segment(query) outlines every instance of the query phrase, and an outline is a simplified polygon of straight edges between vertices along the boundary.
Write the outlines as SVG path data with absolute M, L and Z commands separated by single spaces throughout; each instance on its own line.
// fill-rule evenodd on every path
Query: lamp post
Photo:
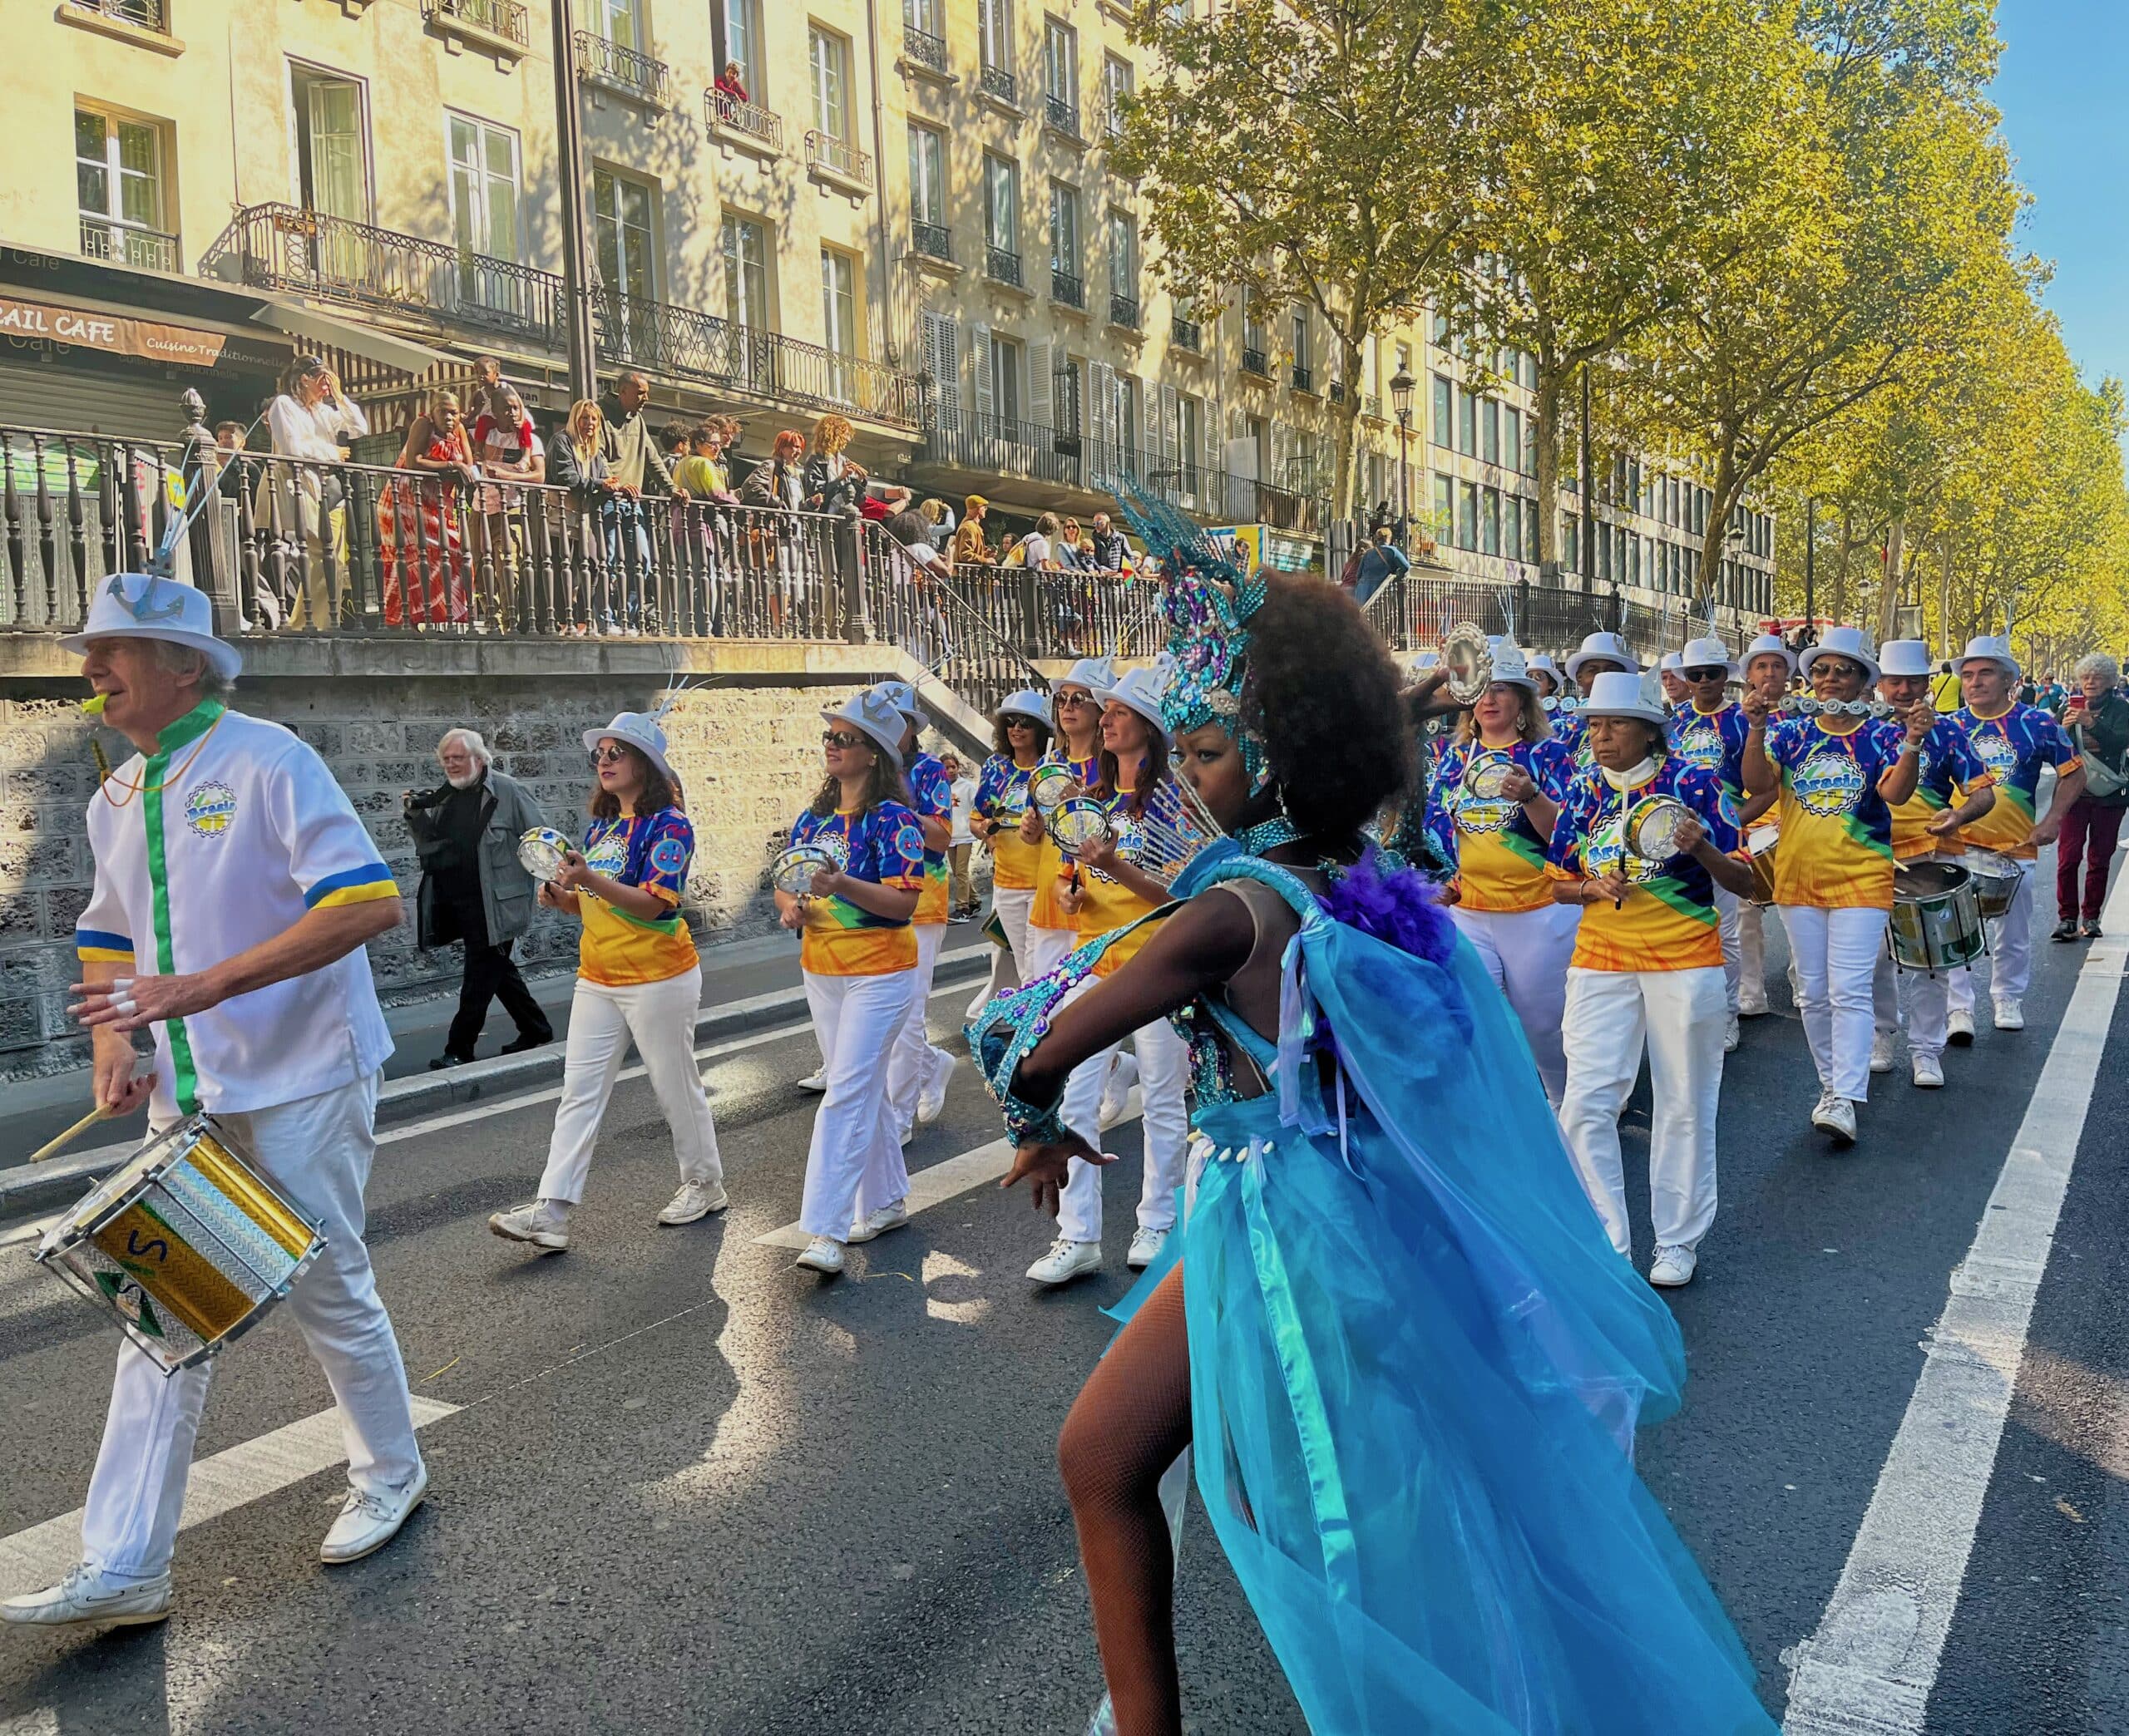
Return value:
M 1400 436 L 1400 458 L 1399 480 L 1400 545 L 1410 552 L 1409 468 L 1409 443 L 1411 415 L 1411 400 L 1416 382 L 1401 362 L 1389 385 Z

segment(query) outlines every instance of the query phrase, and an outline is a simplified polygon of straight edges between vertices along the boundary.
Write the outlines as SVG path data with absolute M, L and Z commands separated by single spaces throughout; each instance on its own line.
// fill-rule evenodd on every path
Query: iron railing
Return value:
M 911 62 L 941 74 L 948 72 L 950 67 L 947 43 L 944 38 L 906 22 L 903 33 L 904 53 Z
M 168 0 L 68 0 L 75 8 L 166 35 L 169 30 Z
M 521 0 L 422 0 L 425 19 L 462 24 L 513 42 L 520 47 L 529 47 L 529 9 Z
M 806 136 L 808 168 L 824 170 L 869 190 L 873 186 L 873 165 L 871 155 L 842 139 L 818 129 L 809 130 Z
M 1175 314 L 1171 320 L 1171 344 L 1193 353 L 1203 353 L 1203 335 L 1200 323 Z
M 1334 405 L 1341 405 L 1346 401 L 1346 389 L 1342 380 L 1333 377 L 1327 383 L 1326 390 L 1328 401 Z
M 931 578 L 931 584 L 952 599 L 938 611 L 953 649 L 952 630 L 956 621 L 980 628 L 986 653 L 997 660 L 994 679 L 1010 682 L 987 698 L 990 708 L 1016 687 L 1042 683 L 1030 680 L 1028 659 L 1057 660 L 1105 653 L 1129 658 L 1151 658 L 1164 647 L 1167 634 L 1158 610 L 1158 584 L 1128 575 L 1030 570 L 1025 567 L 958 564 Z M 956 690 L 983 689 L 986 683 L 960 681 L 941 671 Z M 868 611 L 877 624 L 885 615 L 877 597 L 868 597 Z M 915 655 L 921 647 L 902 641 Z
M 1112 290 L 1109 300 L 1109 322 L 1114 325 L 1131 330 L 1138 329 L 1140 319 L 1140 308 L 1138 298 Z
M 1291 368 L 1291 385 L 1295 391 L 1308 393 L 1313 392 L 1313 372 L 1310 367 L 1297 363 Z
M 1384 420 L 1382 399 L 1379 394 L 1365 394 L 1361 400 L 1361 414 L 1375 420 Z
M 744 101 L 711 87 L 704 91 L 706 122 L 712 133 L 722 130 L 753 140 L 764 147 L 780 154 L 783 148 L 783 118 L 761 104 Z
M 574 33 L 576 67 L 579 76 L 605 85 L 650 107 L 662 111 L 670 106 L 671 74 L 668 64 L 593 32 L 580 29 Z
M 916 252 L 928 257 L 949 261 L 952 259 L 951 232 L 947 226 L 912 218 L 911 224 L 911 246 Z
M 1018 289 L 1023 283 L 1020 256 L 1016 253 L 992 244 L 985 247 L 985 276 L 991 279 Z
M 990 569 L 950 570 L 942 558 L 927 564 L 918 561 L 878 523 L 864 525 L 864 619 L 872 638 L 899 646 L 987 719 L 1009 694 L 1021 688 L 1046 687 L 1046 679 L 1025 652 L 1023 638 L 1000 631 L 992 618 L 968 600 L 974 575 Z
M 180 237 L 84 213 L 79 217 L 79 247 L 83 258 L 116 263 L 134 268 L 176 274 L 180 269 Z
M 1084 309 L 1085 303 L 1085 290 L 1084 279 L 1053 264 L 1051 273 L 1051 299 L 1076 309 Z
M 1242 353 L 1241 366 L 1242 371 L 1269 378 L 1270 372 L 1267 355 L 1263 349 L 1244 346 Z
M 1074 140 L 1079 139 L 1078 108 L 1075 102 L 1052 93 L 1045 96 L 1045 118 L 1049 126 Z
M 980 70 L 979 86 L 982 92 L 1010 106 L 1018 107 L 1017 78 L 1010 71 L 992 65 L 985 65 Z

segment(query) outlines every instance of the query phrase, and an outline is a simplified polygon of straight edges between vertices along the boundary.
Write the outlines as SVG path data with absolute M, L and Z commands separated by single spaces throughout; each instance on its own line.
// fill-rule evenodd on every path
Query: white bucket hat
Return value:
M 1959 663 L 1961 666 L 1968 662 L 1979 660 L 1993 661 L 2002 665 L 2013 680 L 2017 679 L 2021 673 L 2018 663 L 2012 653 L 2008 636 L 1983 635 L 1970 639 Z
M 1885 643 L 1880 649 L 1880 673 L 1881 676 L 1929 677 L 1935 673 L 1927 642 L 1920 639 L 1895 639 Z
M 900 771 L 903 762 L 899 746 L 906 724 L 903 713 L 877 688 L 856 693 L 842 707 L 819 713 L 826 723 L 847 724 L 862 732 Z
M 1858 628 L 1837 626 L 1828 629 L 1820 642 L 1805 649 L 1800 662 L 1803 673 L 1808 678 L 1817 660 L 1825 656 L 1838 656 L 1862 665 L 1870 681 L 1875 682 L 1881 673 L 1865 635 Z
M 1731 660 L 1726 646 L 1719 639 L 1710 637 L 1690 640 L 1679 653 L 1678 667 L 1682 674 L 1687 669 L 1721 666 L 1725 668 L 1730 679 L 1741 679 L 1741 672 L 1737 663 Z
M 1164 741 L 1167 734 L 1161 701 L 1167 685 L 1168 671 L 1163 665 L 1132 668 L 1109 685 L 1093 689 L 1096 700 L 1104 706 L 1112 703 L 1123 704 L 1144 718 Z
M 1018 716 L 1035 721 L 1050 728 L 1053 723 L 1050 713 L 1051 702 L 1045 694 L 1035 689 L 1022 689 L 1008 695 L 998 706 L 995 715 L 1001 720 L 1009 716 Z
M 662 728 L 651 714 L 625 712 L 616 715 L 607 727 L 583 731 L 582 740 L 587 752 L 595 751 L 600 741 L 610 738 L 622 742 L 642 752 L 669 782 L 679 782 L 666 757 L 667 739 Z
M 201 651 L 222 681 L 234 681 L 241 669 L 241 652 L 214 634 L 212 599 L 204 592 L 172 579 L 135 573 L 113 574 L 99 584 L 81 629 L 58 640 L 62 649 L 82 654 L 94 639 L 128 638 L 162 640 Z
M 1618 634 L 1597 631 L 1587 636 L 1578 650 L 1568 656 L 1565 666 L 1569 678 L 1578 678 L 1581 666 L 1593 659 L 1608 660 L 1620 664 L 1624 672 L 1638 675 L 1642 667 Z
M 1748 668 L 1755 659 L 1762 655 L 1777 655 L 1782 658 L 1786 670 L 1790 674 L 1796 673 L 1798 661 L 1796 655 L 1778 634 L 1765 634 L 1756 637 L 1749 644 L 1739 662 L 1741 668 Z
M 931 726 L 931 720 L 918 703 L 915 688 L 910 683 L 897 679 L 877 683 L 870 691 L 881 696 L 901 715 L 907 724 L 921 732 Z
M 1068 685 L 1080 686 L 1096 694 L 1115 685 L 1117 678 L 1113 655 L 1081 658 L 1074 663 L 1065 674 L 1051 686 L 1053 703 L 1058 689 Z
M 1668 723 L 1659 693 L 1652 694 L 1647 688 L 1656 685 L 1653 680 L 1639 673 L 1606 671 L 1596 675 L 1590 694 L 1583 702 L 1578 714 L 1583 719 L 1603 717 L 1635 718 L 1660 727 Z
M 1488 639 L 1492 666 L 1489 682 L 1519 685 L 1534 695 L 1538 686 L 1523 652 L 1512 640 L 1504 636 L 1495 635 Z

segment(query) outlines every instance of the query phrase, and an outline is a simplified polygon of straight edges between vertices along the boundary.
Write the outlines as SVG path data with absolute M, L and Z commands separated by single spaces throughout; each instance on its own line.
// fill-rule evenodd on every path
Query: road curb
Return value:
M 536 1051 L 491 1058 L 445 1070 L 408 1075 L 386 1082 L 380 1093 L 376 1123 L 382 1128 L 434 1112 L 511 1095 L 529 1086 L 560 1078 L 563 1070 L 565 1045 L 558 1041 Z M 0 1217 L 69 1204 L 94 1179 L 136 1148 L 130 1142 L 93 1149 L 27 1168 L 0 1169 Z M 699 1011 L 694 1028 L 697 1045 L 724 1041 L 787 1024 L 801 1029 L 809 1017 L 802 987 L 763 994 Z M 937 986 L 973 980 L 988 972 L 994 949 L 987 944 L 941 952 L 933 980 Z

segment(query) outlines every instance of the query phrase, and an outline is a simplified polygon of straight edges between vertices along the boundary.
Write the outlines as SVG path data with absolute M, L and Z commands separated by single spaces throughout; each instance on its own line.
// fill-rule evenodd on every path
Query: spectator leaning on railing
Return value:
M 994 556 L 983 535 L 982 525 L 989 504 L 982 496 L 971 494 L 966 498 L 961 523 L 953 536 L 952 557 L 955 565 L 984 565 L 990 563 Z
M 1129 560 L 1129 548 L 1124 535 L 1115 529 L 1107 511 L 1098 511 L 1092 520 L 1090 538 L 1096 570 L 1121 573 L 1127 569 Z
M 370 425 L 360 407 L 344 398 L 338 380 L 321 358 L 309 354 L 291 362 L 268 413 L 272 451 L 279 458 L 298 461 L 276 479 L 279 497 L 273 518 L 277 535 L 299 534 L 308 556 L 307 582 L 301 580 L 289 624 L 297 629 L 315 624 L 328 630 L 338 625 L 340 606 L 349 586 L 346 521 L 348 491 L 339 468 L 344 460 L 341 441 L 368 435 Z M 333 596 L 327 598 L 324 570 L 326 544 L 329 537 L 334 573 Z
M 746 103 L 751 101 L 743 78 L 744 69 L 738 60 L 729 60 L 714 81 L 714 89 L 721 96 L 738 103 Z
M 608 464 L 610 490 L 616 497 L 607 536 L 608 630 L 638 634 L 642 625 L 642 579 L 651 562 L 650 539 L 640 503 L 644 495 L 685 496 L 676 486 L 644 412 L 649 399 L 649 382 L 642 373 L 632 371 L 619 375 L 613 391 L 600 404 L 605 423 L 601 445 Z M 617 571 L 622 577 L 626 627 L 613 618 L 610 590 Z
M 555 441 L 549 455 L 551 480 L 565 491 L 572 510 L 587 521 L 597 520 L 603 542 L 611 546 L 610 521 L 618 510 L 617 497 L 605 451 L 602 412 L 592 400 L 579 400 L 572 405 L 566 427 Z M 571 630 L 581 634 L 588 624 L 578 618 L 578 604 L 574 598 L 570 604 Z M 601 625 L 610 629 L 613 624 L 609 614 Z
M 462 515 L 481 475 L 456 393 L 440 390 L 432 396 L 428 409 L 408 427 L 393 477 L 381 494 L 376 510 L 383 569 L 383 614 L 388 625 L 462 624 L 469 620 L 468 568 Z
M 472 423 L 472 443 L 484 481 L 477 492 L 477 576 L 484 593 L 479 600 L 481 614 L 506 632 L 521 624 L 519 577 L 526 556 L 520 491 L 504 483 L 538 484 L 546 480 L 545 448 L 516 387 L 501 383 L 487 399 L 490 407 Z

